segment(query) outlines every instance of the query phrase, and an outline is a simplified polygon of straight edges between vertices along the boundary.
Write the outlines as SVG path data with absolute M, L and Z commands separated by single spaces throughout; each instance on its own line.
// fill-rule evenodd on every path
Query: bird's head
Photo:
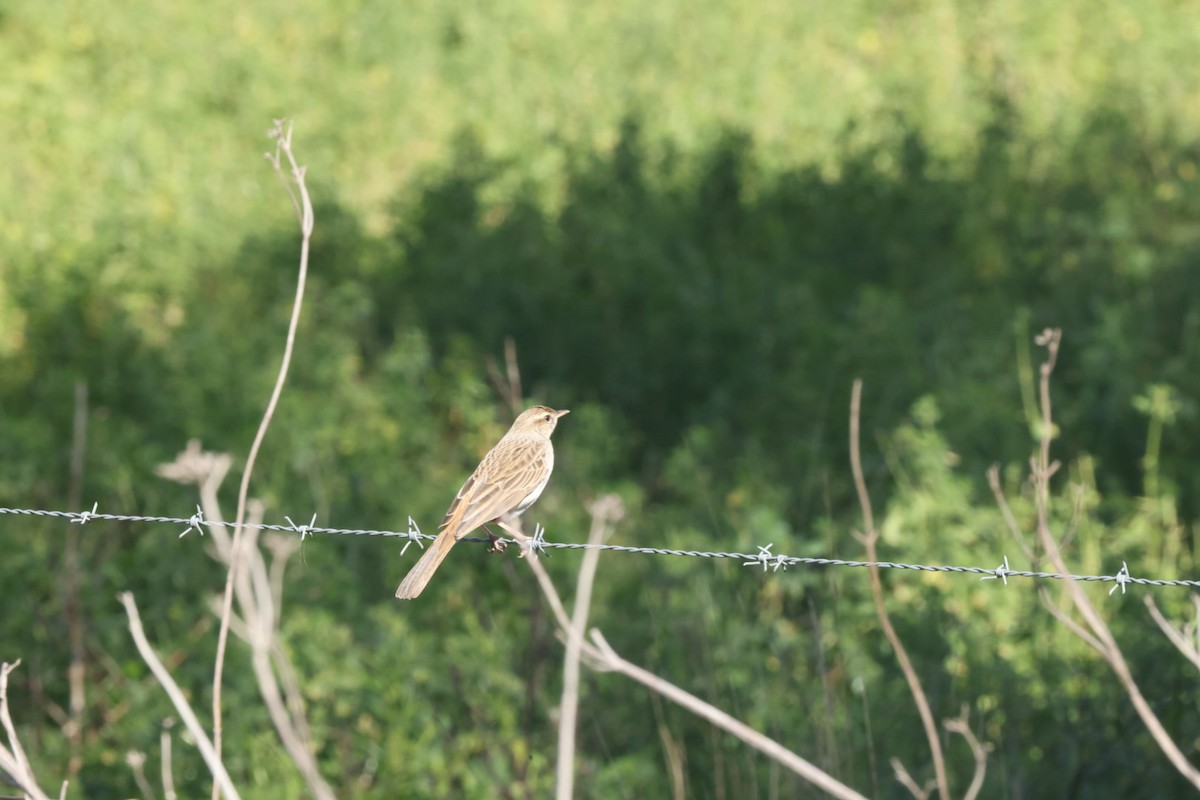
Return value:
M 513 423 L 512 431 L 536 433 L 544 436 L 549 437 L 555 429 L 559 418 L 567 414 L 569 410 L 556 410 L 545 406 L 539 405 L 530 408 L 520 414 Z

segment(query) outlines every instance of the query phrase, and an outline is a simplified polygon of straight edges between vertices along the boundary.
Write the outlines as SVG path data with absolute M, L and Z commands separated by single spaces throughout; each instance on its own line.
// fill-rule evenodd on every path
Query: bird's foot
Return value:
M 489 540 L 490 544 L 488 551 L 490 553 L 503 553 L 506 549 L 508 545 L 507 540 L 497 536 L 489 530 L 485 528 L 485 531 Z

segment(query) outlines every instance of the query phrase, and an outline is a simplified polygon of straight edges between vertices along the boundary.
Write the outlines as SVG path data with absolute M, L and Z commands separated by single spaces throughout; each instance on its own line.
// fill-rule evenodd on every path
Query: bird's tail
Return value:
M 416 598 L 424 589 L 437 569 L 457 540 L 452 527 L 447 525 L 424 552 L 422 556 L 407 574 L 397 589 L 396 595 L 397 599 L 409 599 Z

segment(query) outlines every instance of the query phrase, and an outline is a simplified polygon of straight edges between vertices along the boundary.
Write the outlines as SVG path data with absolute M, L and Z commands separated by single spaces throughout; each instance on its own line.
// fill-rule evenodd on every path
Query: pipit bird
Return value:
M 554 453 L 550 438 L 560 418 L 570 412 L 538 405 L 522 412 L 505 435 L 486 455 L 458 492 L 439 527 L 440 533 L 405 577 L 395 593 L 399 599 L 414 599 L 421 593 L 454 544 L 473 530 L 493 522 L 501 522 L 502 517 L 519 515 L 536 501 L 546 486 L 554 467 Z M 496 539 L 489 530 L 489 538 Z

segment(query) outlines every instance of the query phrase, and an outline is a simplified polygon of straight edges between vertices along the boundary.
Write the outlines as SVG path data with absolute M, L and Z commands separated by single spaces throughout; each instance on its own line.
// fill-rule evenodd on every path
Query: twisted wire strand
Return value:
M 625 553 L 715 559 L 732 559 L 742 561 L 744 566 L 757 566 L 773 571 L 799 565 L 814 566 L 891 569 L 977 575 L 986 580 L 995 579 L 1007 584 L 1007 578 L 1023 578 L 1113 583 L 1124 592 L 1126 585 L 1163 586 L 1200 588 L 1200 580 L 1131 577 L 1125 565 L 1116 575 L 1080 575 L 1012 569 L 1005 563 L 995 568 L 969 566 L 912 564 L 887 561 L 873 562 L 831 558 L 778 555 L 771 553 L 771 545 L 759 546 L 759 553 L 748 553 L 661 548 L 625 545 L 555 542 L 542 540 L 540 531 L 527 543 L 509 539 L 503 541 L 539 551 L 548 549 L 579 550 L 594 549 Z M 95 505 L 92 510 L 78 512 L 0 507 L 0 515 L 34 516 L 65 519 L 72 523 L 85 524 L 95 520 L 170 524 L 186 526 L 181 536 L 193 530 L 202 532 L 205 527 L 234 528 L 233 522 L 205 519 L 200 511 L 188 517 L 133 515 L 98 512 Z M 412 519 L 408 531 L 331 528 L 309 524 L 297 525 L 285 516 L 289 524 L 267 523 L 244 523 L 245 527 L 270 531 L 297 533 L 303 538 L 312 535 L 370 536 L 398 538 L 417 543 L 435 538 L 432 534 L 421 533 Z M 466 537 L 461 541 L 488 542 L 492 540 L 480 537 Z

